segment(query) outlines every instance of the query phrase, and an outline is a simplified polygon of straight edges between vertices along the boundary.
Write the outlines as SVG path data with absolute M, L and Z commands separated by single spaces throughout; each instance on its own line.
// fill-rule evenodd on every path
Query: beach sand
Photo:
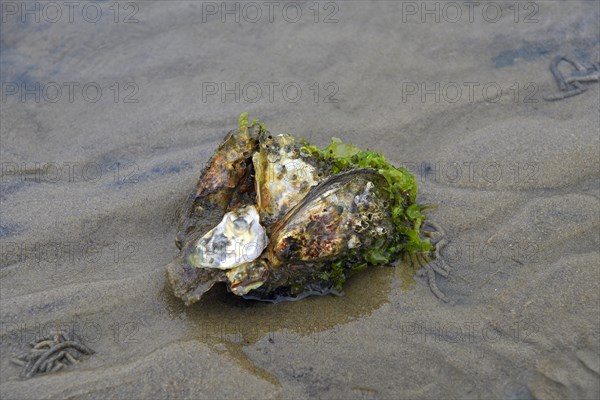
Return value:
M 258 22 L 254 10 L 240 6 L 239 24 L 216 3 L 157 1 L 119 4 L 118 24 L 110 2 L 95 3 L 104 14 L 96 24 L 85 20 L 77 9 L 70 24 L 66 7 L 58 23 L 7 14 L 1 28 L 1 157 L 2 163 L 0 304 L 1 318 L 0 398 L 5 399 L 82 398 L 386 398 L 596 398 L 600 397 L 599 142 L 599 84 L 590 82 L 585 93 L 553 103 L 542 99 L 559 91 L 548 65 L 559 54 L 587 61 L 599 61 L 599 3 L 586 1 L 517 3 L 517 15 L 512 2 L 481 3 L 470 18 L 465 7 L 459 20 L 449 7 L 421 22 L 422 3 L 362 2 L 278 3 L 271 23 L 266 5 Z M 190 308 L 173 296 L 166 281 L 165 266 L 179 253 L 174 243 L 178 212 L 207 161 L 242 110 L 266 123 L 271 132 L 287 132 L 324 146 L 334 136 L 366 149 L 381 150 L 390 162 L 410 168 L 419 180 L 419 202 L 438 205 L 427 216 L 445 229 L 448 244 L 441 252 L 452 271 L 448 279 L 438 277 L 438 285 L 451 301 L 444 304 L 432 294 L 424 278 L 410 278 L 404 266 L 371 268 L 349 280 L 343 297 L 325 296 L 272 305 L 241 300 L 219 285 Z M 24 380 L 9 359 L 29 349 L 28 342 L 55 327 L 72 327 L 96 354 L 61 371 Z M 22 96 L 21 90 L 38 84 L 46 85 L 36 93 Z M 70 102 L 67 82 L 77 82 Z

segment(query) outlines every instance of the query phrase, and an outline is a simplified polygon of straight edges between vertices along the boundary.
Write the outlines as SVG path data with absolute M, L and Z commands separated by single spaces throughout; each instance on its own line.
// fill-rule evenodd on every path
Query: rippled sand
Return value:
M 2 241 L 0 394 L 2 398 L 438 398 L 598 398 L 600 365 L 599 288 L 599 84 L 589 83 L 587 92 L 558 102 L 545 102 L 543 97 L 559 91 L 548 67 L 559 53 L 598 62 L 600 13 L 596 2 L 521 2 L 516 17 L 511 3 L 496 3 L 503 17 L 492 23 L 493 9 L 476 8 L 470 23 L 467 8 L 456 23 L 450 9 L 440 6 L 440 22 L 420 20 L 423 3 L 359 2 L 318 3 L 318 23 L 312 2 L 302 3 L 302 18 L 293 24 L 294 9 L 279 4 L 270 23 L 265 6 L 257 23 L 248 7 L 237 25 L 216 3 L 153 1 L 126 8 L 122 2 L 117 24 L 110 3 L 96 3 L 104 13 L 97 23 L 86 22 L 77 12 L 71 24 L 65 7 L 61 22 L 22 22 L 6 9 L 1 31 L 2 102 L 1 107 L 2 204 L 0 233 Z M 174 243 L 177 212 L 218 143 L 236 125 L 241 110 L 266 123 L 271 131 L 292 133 L 324 146 L 332 135 L 368 149 L 381 150 L 390 161 L 412 168 L 420 182 L 420 202 L 438 204 L 428 216 L 445 228 L 449 244 L 443 252 L 452 269 L 449 279 L 438 278 L 438 284 L 451 301 L 447 305 L 434 298 L 423 278 L 409 279 L 400 267 L 370 269 L 348 282 L 344 297 L 321 297 L 274 305 L 241 301 L 217 286 L 199 303 L 186 309 L 167 288 L 164 267 L 178 253 Z M 55 373 L 22 380 L 10 358 L 28 349 L 28 342 L 57 326 L 74 328 L 96 353 L 83 362 Z M 20 84 L 30 88 L 42 82 L 48 90 L 26 95 L 21 103 Z M 62 96 L 52 103 L 56 95 L 50 81 L 62 88 Z M 99 100 L 93 103 L 95 84 L 103 90 Z M 68 82 L 78 83 L 69 102 Z M 131 12 L 138 23 L 122 22 Z M 259 87 L 263 97 L 253 103 Z

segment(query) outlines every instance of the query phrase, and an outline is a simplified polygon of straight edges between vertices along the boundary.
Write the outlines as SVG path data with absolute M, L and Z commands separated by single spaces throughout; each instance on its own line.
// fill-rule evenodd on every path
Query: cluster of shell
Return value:
M 182 213 L 176 241 L 181 253 L 167 268 L 169 280 L 176 296 L 182 298 L 188 305 L 196 301 L 217 282 L 225 282 L 231 292 L 242 297 L 273 301 L 283 298 L 299 298 L 309 294 L 332 292 L 331 283 L 319 278 L 335 261 L 347 256 L 351 249 L 367 248 L 377 241 L 388 240 L 394 233 L 385 178 L 373 169 L 355 169 L 331 175 L 331 165 L 308 154 L 294 137 L 285 134 L 273 135 L 257 124 L 229 132 L 209 162 L 188 199 Z

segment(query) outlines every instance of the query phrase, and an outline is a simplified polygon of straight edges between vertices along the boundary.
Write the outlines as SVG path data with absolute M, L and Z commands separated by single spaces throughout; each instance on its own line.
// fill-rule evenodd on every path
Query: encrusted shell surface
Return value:
M 317 186 L 275 226 L 271 235 L 271 242 L 266 251 L 266 255 L 273 268 L 287 262 L 318 262 L 329 261 L 342 257 L 348 250 L 367 247 L 381 238 L 385 239 L 394 229 L 391 219 L 388 201 L 388 194 L 385 190 L 385 178 L 373 169 L 357 169 L 332 176 Z
M 302 200 L 313 186 L 317 185 L 323 178 L 325 174 L 320 168 L 316 160 L 301 151 L 301 147 L 291 135 L 281 134 L 273 136 L 268 132 L 263 132 L 259 139 L 259 151 L 254 154 L 253 161 L 255 176 L 257 203 L 262 222 L 266 226 L 270 225 L 284 216 L 291 208 Z

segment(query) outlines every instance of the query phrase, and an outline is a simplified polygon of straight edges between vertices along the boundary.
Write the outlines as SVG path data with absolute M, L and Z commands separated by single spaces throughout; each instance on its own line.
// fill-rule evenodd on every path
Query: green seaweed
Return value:
M 253 119 L 251 123 L 249 125 L 249 116 L 247 112 L 243 112 L 239 115 L 238 120 L 239 128 L 242 129 L 246 129 L 249 127 L 254 127 L 255 125 L 259 125 L 260 127 L 260 131 L 262 132 L 266 131 L 266 126 L 264 123 L 260 123 L 258 119 Z
M 425 207 L 420 205 L 416 202 L 417 192 L 417 182 L 413 174 L 403 167 L 395 167 L 386 161 L 383 155 L 374 151 L 362 150 L 350 143 L 346 144 L 337 138 L 332 138 L 331 143 L 323 149 L 317 147 L 304 142 L 303 151 L 310 153 L 313 157 L 319 157 L 332 163 L 332 174 L 355 168 L 373 168 L 378 170 L 386 179 L 388 183 L 388 189 L 392 203 L 392 215 L 393 221 L 397 228 L 399 237 L 397 241 L 401 251 L 414 251 L 428 252 L 432 250 L 428 239 L 421 239 L 420 229 L 425 218 L 422 212 Z
M 240 129 L 244 129 L 248 127 L 248 123 L 249 117 L 247 112 L 243 112 L 239 115 L 238 119 L 239 127 Z

